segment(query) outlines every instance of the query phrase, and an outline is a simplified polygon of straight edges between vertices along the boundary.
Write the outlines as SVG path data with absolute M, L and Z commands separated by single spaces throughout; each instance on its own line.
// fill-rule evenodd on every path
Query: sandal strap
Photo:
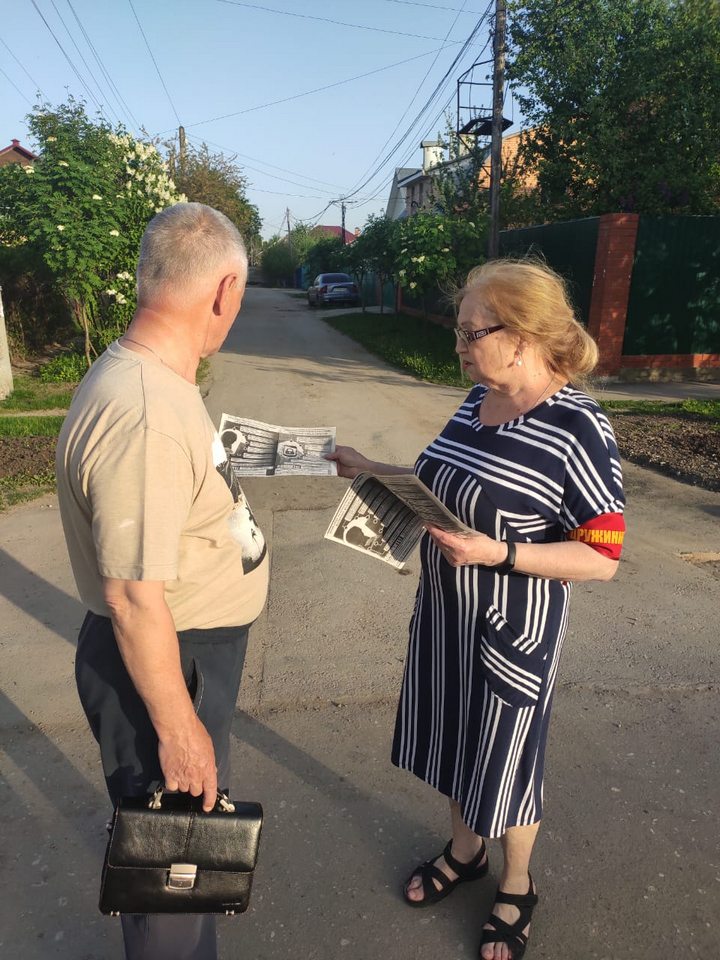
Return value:
M 480 864 L 486 854 L 486 847 L 483 839 L 478 851 L 471 861 L 464 863 L 458 860 L 453 856 L 451 851 L 452 845 L 452 840 L 449 840 L 442 854 L 448 866 L 463 880 L 471 879 L 477 871 Z
M 480 946 L 490 943 L 505 943 L 512 946 L 513 942 L 517 942 L 519 946 L 523 947 L 527 946 L 528 938 L 522 931 L 517 929 L 518 924 L 510 924 L 493 914 L 489 917 L 487 922 L 493 924 L 493 929 L 483 929 Z
M 539 901 L 538 895 L 534 892 L 534 883 L 531 875 L 528 873 L 529 882 L 529 886 L 527 894 L 520 895 L 507 893 L 498 888 L 495 899 L 495 903 L 501 903 L 514 906 L 522 911 L 522 908 L 529 908 L 530 914 Z
M 453 884 L 449 877 L 433 864 L 431 860 L 419 866 L 414 875 L 419 875 L 421 879 L 423 889 L 424 899 L 434 896 Z M 440 885 L 440 891 L 435 886 L 432 880 L 436 880 Z

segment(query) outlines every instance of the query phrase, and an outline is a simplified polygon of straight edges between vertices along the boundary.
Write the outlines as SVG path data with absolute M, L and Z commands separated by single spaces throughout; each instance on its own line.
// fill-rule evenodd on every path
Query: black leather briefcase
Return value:
M 232 915 L 247 910 L 257 857 L 262 824 L 262 807 L 258 803 L 230 801 L 220 793 L 214 811 L 207 813 L 202 812 L 202 799 L 185 794 L 164 794 L 160 788 L 150 798 L 123 798 L 114 812 L 103 869 L 99 907 L 104 914 L 139 913 L 216 913 Z

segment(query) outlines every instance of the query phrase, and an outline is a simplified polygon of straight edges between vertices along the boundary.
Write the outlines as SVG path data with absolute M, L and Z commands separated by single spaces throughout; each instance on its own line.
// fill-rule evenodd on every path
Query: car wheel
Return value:
M 312 309 L 315 306 L 308 296 L 307 302 L 307 306 Z

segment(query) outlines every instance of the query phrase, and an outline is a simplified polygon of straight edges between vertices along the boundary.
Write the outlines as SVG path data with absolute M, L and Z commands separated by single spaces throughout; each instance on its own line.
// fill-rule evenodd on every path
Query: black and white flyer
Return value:
M 425 524 L 430 524 L 453 533 L 469 535 L 476 532 L 464 524 L 448 510 L 436 496 L 412 473 L 377 476 L 369 473 L 360 473 L 353 481 L 340 503 L 325 534 L 325 538 L 379 559 L 398 569 L 402 567 L 417 545 L 424 531 Z
M 234 416 L 223 413 L 220 424 L 219 433 L 234 473 L 238 476 L 337 476 L 336 463 L 325 459 L 325 455 L 335 451 L 336 427 L 287 427 Z

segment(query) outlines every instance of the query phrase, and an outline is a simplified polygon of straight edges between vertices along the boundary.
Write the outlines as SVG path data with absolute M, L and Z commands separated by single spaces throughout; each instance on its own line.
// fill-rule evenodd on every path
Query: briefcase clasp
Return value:
M 179 863 L 171 864 L 168 877 L 167 884 L 168 889 L 183 890 L 193 889 L 195 883 L 197 871 L 197 867 L 195 864 Z

